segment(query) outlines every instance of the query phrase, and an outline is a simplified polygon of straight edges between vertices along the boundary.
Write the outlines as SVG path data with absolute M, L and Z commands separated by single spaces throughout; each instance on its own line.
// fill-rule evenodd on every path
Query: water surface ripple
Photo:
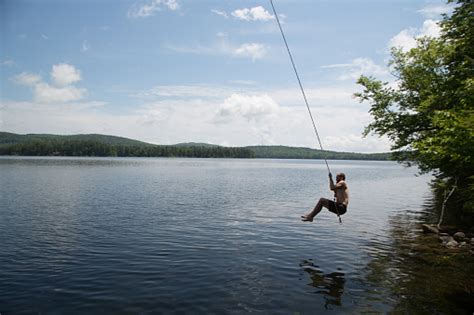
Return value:
M 414 177 L 416 170 L 404 168 L 392 162 L 329 161 L 334 171 L 345 171 L 351 190 L 351 203 L 341 225 L 330 212 L 322 212 L 312 224 L 300 222 L 299 216 L 311 209 L 319 196 L 330 197 L 324 163 L 320 161 L 268 160 L 86 158 L 4 158 L 0 159 L 1 184 L 0 241 L 2 252 L 0 259 L 0 312 L 23 313 L 193 313 L 212 314 L 253 312 L 276 313 L 315 313 L 327 311 L 336 314 L 390 311 L 397 298 L 369 281 L 371 261 L 392 252 L 394 241 L 388 232 L 392 227 L 390 220 L 394 215 L 420 212 L 425 198 L 429 197 L 428 176 Z

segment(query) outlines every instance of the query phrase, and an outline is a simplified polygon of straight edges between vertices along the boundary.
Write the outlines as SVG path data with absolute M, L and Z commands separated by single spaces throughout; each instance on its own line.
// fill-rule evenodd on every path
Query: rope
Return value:
M 310 117 L 312 122 L 312 123 L 321 151 L 324 151 L 320 137 L 317 128 L 311 111 L 307 99 L 306 94 L 303 87 L 294 61 L 288 44 L 285 36 L 277 13 L 272 0 L 269 1 L 271 5 L 277 22 L 284 42 L 294 70 L 300 89 Z M 324 152 L 323 153 L 323 157 L 329 174 L 331 174 L 329 166 L 327 160 L 324 156 Z M 342 223 L 337 205 L 336 203 L 336 210 L 340 223 Z
M 270 0 L 271 5 L 277 22 L 287 50 L 289 56 L 298 82 L 308 111 L 310 116 L 315 133 L 320 147 L 322 151 L 324 151 L 320 137 L 311 111 L 309 106 L 305 92 L 298 73 L 297 69 L 290 50 L 280 22 L 272 0 Z M 323 156 L 325 163 L 327 167 L 328 173 L 330 173 L 330 171 L 328 163 L 325 157 Z

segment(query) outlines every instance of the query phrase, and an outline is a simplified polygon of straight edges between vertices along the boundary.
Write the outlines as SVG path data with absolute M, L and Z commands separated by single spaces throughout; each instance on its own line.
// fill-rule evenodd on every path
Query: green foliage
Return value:
M 18 143 L 29 142 L 33 140 L 63 140 L 84 141 L 88 141 L 99 142 L 107 144 L 120 145 L 148 145 L 148 143 L 122 137 L 113 136 L 97 134 L 62 135 L 42 134 L 31 134 L 23 135 L 5 132 L 0 132 L 0 144 L 13 144 Z
M 248 148 L 254 152 L 256 158 L 270 158 L 293 159 L 328 159 L 351 160 L 389 160 L 391 156 L 389 153 L 380 153 L 368 154 L 345 152 L 324 151 L 308 148 L 299 148 L 283 146 L 249 146 Z
M 437 176 L 452 181 L 453 177 L 459 179 L 459 192 L 458 201 L 462 200 L 465 210 L 472 210 L 474 191 L 472 176 L 474 172 L 474 15 L 474 2 L 466 0 L 459 0 L 451 17 L 445 16 L 441 24 L 443 35 L 439 38 L 418 38 L 417 47 L 405 52 L 396 48 L 392 50 L 392 59 L 390 64 L 398 86 L 393 87 L 374 78 L 362 76 L 357 82 L 364 87 L 363 92 L 354 94 L 362 101 L 368 101 L 371 106 L 370 110 L 373 120 L 365 129 L 365 135 L 372 133 L 386 136 L 393 142 L 392 149 L 397 152 L 393 155 L 401 162 L 417 164 L 423 172 L 434 171 Z
M 174 146 L 183 147 L 219 147 L 219 145 L 205 143 L 201 143 L 189 142 L 187 143 L 182 143 L 174 144 Z
M 253 158 L 254 154 L 251 150 L 244 148 L 204 147 L 199 146 L 189 147 L 166 146 L 146 144 L 140 145 L 113 144 L 90 140 L 64 140 L 60 138 L 44 138 L 42 139 L 35 139 L 13 144 L 6 144 L 0 145 L 0 155 L 48 156 L 96 156 L 103 157 L 108 156 L 131 157 L 188 157 L 211 158 Z
M 252 146 L 240 148 L 228 147 L 202 143 L 184 143 L 168 146 L 150 144 L 130 139 L 103 135 L 74 135 L 68 136 L 31 134 L 27 135 L 21 135 L 10 133 L 0 132 L 0 155 L 50 156 L 108 156 L 131 157 L 177 157 L 232 158 L 273 158 L 296 159 L 318 159 L 365 160 L 390 160 L 390 153 L 363 154 L 359 153 L 324 151 L 307 148 L 298 148 L 282 146 Z

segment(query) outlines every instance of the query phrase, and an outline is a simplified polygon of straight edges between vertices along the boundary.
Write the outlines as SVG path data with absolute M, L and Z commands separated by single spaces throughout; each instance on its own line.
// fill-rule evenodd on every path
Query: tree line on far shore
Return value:
M 10 141 L 11 134 L 6 134 L 10 138 L 4 137 L 3 141 L 0 133 L 0 155 L 39 156 L 86 156 L 109 157 L 186 157 L 209 158 L 258 158 L 281 159 L 328 159 L 351 160 L 391 160 L 391 153 L 376 153 L 370 154 L 346 152 L 324 151 L 308 148 L 302 148 L 283 146 L 259 146 L 237 147 L 227 147 L 205 144 L 156 145 L 143 143 L 132 143 L 130 139 L 126 142 L 120 143 L 109 141 L 108 136 L 103 136 L 99 141 L 96 135 L 91 139 L 87 136 L 82 136 L 81 139 L 76 139 L 80 136 L 56 136 L 52 135 L 42 136 L 34 135 L 22 136 L 21 140 L 15 139 Z
M 133 145 L 113 144 L 105 143 L 100 141 L 82 140 L 35 139 L 27 142 L 11 144 L 5 144 L 0 146 L 0 155 L 42 156 L 86 156 L 109 157 L 187 157 L 210 158 L 255 158 L 254 152 L 249 149 L 238 147 L 223 147 L 217 146 L 213 147 L 195 146 L 186 147 L 166 145 Z
M 320 159 L 343 160 L 391 160 L 391 153 L 361 153 L 347 152 L 325 151 L 308 148 L 300 147 L 274 146 L 249 146 L 248 148 L 254 152 L 256 158 L 288 159 Z

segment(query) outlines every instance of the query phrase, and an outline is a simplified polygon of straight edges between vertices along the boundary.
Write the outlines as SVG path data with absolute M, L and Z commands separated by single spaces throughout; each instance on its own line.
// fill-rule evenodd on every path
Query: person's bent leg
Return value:
M 312 211 L 307 215 L 303 216 L 303 221 L 313 221 L 313 218 L 322 210 L 322 206 L 323 207 L 329 208 L 329 204 L 330 200 L 325 198 L 320 198 L 318 202 Z

